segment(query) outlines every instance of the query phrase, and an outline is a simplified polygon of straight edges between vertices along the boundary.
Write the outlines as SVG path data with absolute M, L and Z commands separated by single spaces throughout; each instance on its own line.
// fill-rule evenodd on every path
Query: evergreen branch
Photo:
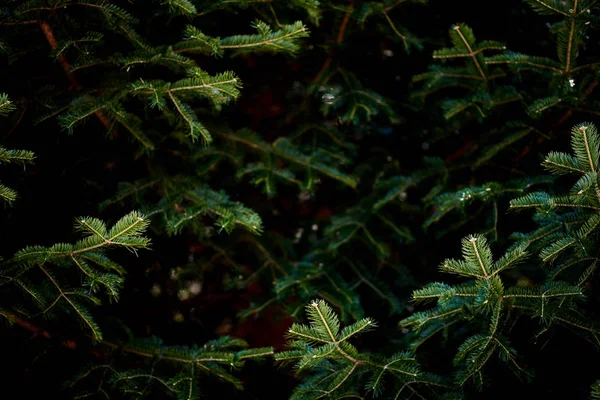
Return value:
M 551 15 L 555 13 L 560 14 L 566 16 L 570 16 L 576 11 L 570 12 L 566 9 L 566 3 L 562 3 L 558 0 L 525 0 L 533 9 L 541 14 Z
M 354 397 L 359 397 L 360 390 L 372 391 L 376 395 L 383 391 L 382 381 L 385 373 L 400 386 L 418 382 L 426 387 L 440 385 L 439 378 L 421 373 L 412 354 L 408 353 L 397 353 L 389 357 L 361 353 L 351 345 L 346 340 L 375 326 L 374 322 L 367 318 L 359 321 L 338 332 L 339 320 L 328 305 L 322 301 L 314 301 L 306 307 L 311 320 L 311 326 L 294 325 L 290 332 L 290 338 L 297 339 L 287 344 L 290 350 L 278 353 L 274 356 L 278 363 L 297 361 L 296 367 L 299 374 L 305 370 L 310 370 L 311 374 L 304 383 L 296 388 L 292 397 L 297 398 L 318 399 L 331 396 L 335 391 L 337 398 Z M 370 380 L 365 381 L 365 376 L 371 376 Z
M 536 130 L 532 127 L 526 127 L 528 128 L 521 129 L 505 138 L 500 142 L 494 145 L 489 146 L 481 156 L 477 159 L 475 163 L 475 167 L 481 166 L 484 163 L 488 161 L 498 154 L 502 150 L 512 145 L 516 142 L 522 139 Z
M 46 21 L 40 20 L 38 22 L 42 31 L 44 34 L 48 43 L 53 51 L 56 51 L 58 45 L 52 29 L 50 25 Z M 78 89 L 81 89 L 81 86 L 78 81 L 75 77 L 71 72 L 71 68 L 70 64 L 66 58 L 62 54 L 58 54 L 57 57 L 61 66 L 67 75 L 72 84 Z M 106 128 L 110 125 L 109 121 L 105 115 L 100 110 L 96 110 L 94 114 Z
M 0 164 L 5 163 L 18 163 L 24 166 L 24 165 L 33 163 L 35 156 L 33 152 L 25 150 L 8 150 L 1 146 L 0 147 Z M 0 199 L 9 205 L 10 205 L 17 199 L 18 195 L 15 190 L 0 183 Z M 0 93 L 0 116 L 6 116 L 16 108 L 6 93 Z
M 386 20 L 394 32 L 398 37 L 400 37 L 404 44 L 405 49 L 408 50 L 408 43 L 407 36 L 400 33 L 389 16 L 387 12 L 388 11 L 384 9 L 382 12 Z
M 325 164 L 315 160 L 312 156 L 308 156 L 302 153 L 285 138 L 279 138 L 270 145 L 258 139 L 246 132 L 242 131 L 237 134 L 231 134 L 223 132 L 216 132 L 221 136 L 229 140 L 243 144 L 252 149 L 260 151 L 262 153 L 271 153 L 283 159 L 304 167 L 309 171 L 313 169 L 323 174 L 341 182 L 353 188 L 357 185 L 355 178 L 347 175 Z
M 162 4 L 168 6 L 170 10 L 173 14 L 180 14 L 190 16 L 195 16 L 198 12 L 196 8 L 192 2 L 188 0 L 162 0 Z
M 17 199 L 18 195 L 16 191 L 2 184 L 0 184 L 0 198 L 8 204 L 10 205 L 11 204 Z
M 538 115 L 547 110 L 557 105 L 564 100 L 555 96 L 545 98 L 537 99 L 529 106 L 527 111 L 533 116 Z
M 222 191 L 216 191 L 204 185 L 200 185 L 194 189 L 182 192 L 173 198 L 167 199 L 161 203 L 162 208 L 169 210 L 165 212 L 166 222 L 166 226 L 168 234 L 176 234 L 180 233 L 183 227 L 192 223 L 201 216 L 208 215 L 216 217 L 215 225 L 229 233 L 230 233 L 236 228 L 241 227 L 253 233 L 260 233 L 262 230 L 262 221 L 259 215 L 255 212 L 249 209 L 239 202 L 231 201 L 227 195 Z M 183 201 L 191 203 L 185 210 L 181 210 L 180 203 Z
M 550 152 L 544 162 L 544 166 L 552 172 L 556 174 L 566 174 L 574 172 L 582 174 L 586 174 L 586 171 L 582 169 L 578 159 L 574 157 L 567 154 L 562 153 Z
M 15 110 L 16 108 L 13 102 L 11 101 L 6 93 L 0 93 L 0 116 L 6 116 L 11 112 Z
M 544 320 L 556 319 L 557 310 L 565 303 L 582 297 L 583 293 L 580 286 L 559 282 L 552 282 L 532 288 L 511 287 L 506 290 L 499 273 L 522 261 L 526 256 L 522 244 L 515 247 L 494 263 L 490 250 L 484 236 L 469 236 L 462 241 L 464 261 L 447 260 L 442 268 L 476 280 L 459 285 L 449 285 L 438 281 L 413 292 L 414 301 L 425 301 L 436 300 L 438 304 L 434 308 L 416 313 L 400 322 L 400 326 L 406 328 L 411 327 L 420 332 L 416 346 L 443 328 L 464 320 L 471 328 L 485 331 L 485 333 L 476 333 L 463 342 L 455 355 L 455 363 L 459 368 L 456 375 L 456 383 L 461 386 L 472 379 L 480 387 L 483 379 L 483 370 L 493 354 L 498 354 L 501 360 L 513 367 L 516 374 L 529 374 L 516 362 L 516 352 L 502 336 L 502 332 L 505 328 L 505 319 L 509 314 L 507 309 L 520 308 Z M 480 318 L 476 321 L 472 318 L 476 315 Z
M 69 293 L 63 291 L 61 287 L 52 275 L 45 269 L 41 266 L 39 266 L 40 269 L 48 279 L 54 286 L 60 295 L 55 299 L 54 304 L 61 298 L 65 300 L 71 307 L 85 324 L 91 330 L 95 340 L 99 341 L 102 340 L 102 333 L 99 327 L 92 318 L 87 309 L 74 300 L 70 298 Z
M 209 133 L 203 125 L 198 121 L 196 116 L 186 103 L 184 103 L 173 95 L 170 91 L 166 94 L 172 102 L 180 116 L 183 118 L 189 127 L 189 136 L 195 141 L 198 137 L 202 137 L 203 143 L 208 144 L 213 140 Z
M 87 307 L 80 303 L 75 297 L 80 297 L 94 304 L 98 304 L 100 300 L 91 294 L 97 292 L 99 285 L 104 287 L 110 298 L 117 299 L 123 280 L 119 275 L 99 271 L 85 261 L 90 260 L 96 265 L 120 274 L 125 271 L 122 267 L 108 259 L 101 251 L 108 247 L 119 246 L 133 250 L 137 248 L 147 248 L 150 240 L 142 236 L 148 225 L 148 221 L 135 211 L 118 220 L 109 231 L 101 220 L 86 217 L 77 219 L 76 229 L 90 235 L 72 245 L 62 243 L 46 248 L 39 246 L 31 246 L 17 252 L 9 262 L 14 267 L 7 271 L 14 276 L 10 281 L 20 286 L 28 295 L 33 297 L 38 306 L 43 310 L 39 314 L 46 314 L 60 304 L 60 300 L 64 300 L 84 324 L 92 332 L 94 340 L 102 340 L 102 333 Z M 86 279 L 78 285 L 89 286 L 89 289 L 83 290 L 78 287 L 71 287 L 67 280 L 54 275 L 48 267 L 52 264 L 63 268 L 76 267 Z M 33 283 L 20 277 L 28 272 L 33 266 L 37 266 L 43 273 L 47 282 Z M 53 299 L 45 303 L 51 292 Z M 55 293 L 45 284 L 50 283 Z
M 308 30 L 300 20 L 290 25 L 285 25 L 279 30 L 274 32 L 266 23 L 256 20 L 252 26 L 260 33 L 253 35 L 240 35 L 228 37 L 220 40 L 219 45 L 219 49 L 234 49 L 239 52 L 244 51 L 259 51 L 284 52 L 292 54 L 296 53 L 299 48 L 297 40 L 308 36 Z
M 504 53 L 485 58 L 485 62 L 487 65 L 506 64 L 519 70 L 519 66 L 523 65 L 529 67 L 535 67 L 530 69 L 535 72 L 547 70 L 560 74 L 564 73 L 559 63 L 551 59 L 545 57 L 533 56 L 512 52 L 506 52 Z
M 477 262 L 481 268 L 486 279 L 489 277 L 488 266 L 491 260 L 491 255 L 487 249 L 487 244 L 485 241 L 484 237 L 473 236 L 467 239 L 471 245 L 474 253 L 477 259 Z M 466 249 L 465 254 L 469 255 L 470 251 Z M 479 245 L 483 239 L 483 243 L 480 247 Z M 481 253 L 483 253 L 483 257 L 485 258 L 485 263 L 483 258 Z M 480 238 L 480 242 L 476 241 Z
M 600 380 L 598 380 L 593 383 L 591 387 L 591 398 L 595 400 L 600 399 Z
M 481 76 L 484 81 L 488 79 L 481 65 L 475 56 L 478 54 L 474 52 L 469 42 L 461 30 L 461 25 L 455 25 L 452 29 L 457 32 L 469 53 L 468 56 L 471 57 L 479 72 Z M 466 35 L 471 36 L 470 32 L 468 30 Z

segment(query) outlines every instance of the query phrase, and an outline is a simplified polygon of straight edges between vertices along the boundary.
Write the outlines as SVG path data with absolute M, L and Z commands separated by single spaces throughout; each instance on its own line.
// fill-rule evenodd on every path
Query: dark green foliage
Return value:
M 248 345 L 244 340 L 224 336 L 206 343 L 200 347 L 165 346 L 159 338 L 133 341 L 122 345 L 105 342 L 104 345 L 115 350 L 114 361 L 116 365 L 92 365 L 83 370 L 70 381 L 66 383 L 66 387 L 76 389 L 81 381 L 95 379 L 97 388 L 92 392 L 84 391 L 77 394 L 78 398 L 110 393 L 111 391 L 127 393 L 134 396 L 145 397 L 160 390 L 181 399 L 201 399 L 199 379 L 204 375 L 229 383 L 238 389 L 242 388 L 241 382 L 230 373 L 231 369 L 242 367 L 247 360 L 259 360 L 274 353 L 272 348 L 263 348 L 245 349 Z M 145 368 L 133 370 L 132 369 L 118 370 L 119 353 L 147 360 Z
M 310 326 L 295 324 L 289 329 L 288 337 L 293 340 L 288 343 L 290 350 L 277 353 L 274 359 L 281 363 L 294 363 L 298 374 L 309 374 L 302 384 L 297 387 L 290 399 L 337 399 L 368 396 L 377 397 L 385 393 L 399 399 L 409 392 L 421 396 L 427 392 L 421 394 L 422 387 L 432 386 L 441 388 L 448 387 L 441 379 L 421 371 L 413 355 L 406 352 L 400 352 L 388 357 L 360 351 L 350 343 L 350 339 L 375 327 L 375 322 L 368 318 L 362 319 L 342 329 L 338 317 L 326 302 L 320 300 L 316 300 L 307 305 L 307 314 L 310 321 Z
M 499 201 L 507 197 L 513 197 L 517 194 L 534 190 L 538 185 L 546 185 L 552 182 L 551 177 L 539 176 L 539 177 L 510 181 L 501 183 L 497 182 L 487 182 L 479 186 L 470 186 L 457 192 L 440 194 L 430 201 L 430 204 L 435 205 L 435 209 L 431 216 L 424 222 L 424 229 L 438 223 L 445 216 L 457 210 L 461 211 L 462 220 L 457 224 L 453 224 L 436 234 L 438 238 L 442 236 L 447 232 L 456 230 L 459 226 L 475 218 L 479 218 L 482 213 L 488 214 L 488 220 L 491 221 L 489 229 L 484 232 L 484 234 L 490 234 L 496 241 L 498 237 L 498 232 L 497 227 L 500 216 L 499 205 Z M 474 203 L 481 203 L 479 208 L 470 207 Z M 467 215 L 467 210 L 471 212 Z
M 527 234 L 518 235 L 518 246 L 535 249 L 544 263 L 553 263 L 554 269 L 550 275 L 554 278 L 569 271 L 573 267 L 579 268 L 580 274 L 576 281 L 581 285 L 592 276 L 597 266 L 597 248 L 598 232 L 597 227 L 600 222 L 600 193 L 597 173 L 600 147 L 600 137 L 595 126 L 586 122 L 573 127 L 571 144 L 574 155 L 556 152 L 549 153 L 543 162 L 543 166 L 556 175 L 575 175 L 577 180 L 568 193 L 561 193 L 554 195 L 544 192 L 535 192 L 511 201 L 511 208 L 517 210 L 533 207 L 537 212 L 535 219 L 540 224 L 540 228 Z
M 132 251 L 148 248 L 150 240 L 142 235 L 147 228 L 149 221 L 141 214 L 132 212 L 115 223 L 110 229 L 99 219 L 88 217 L 81 217 L 76 220 L 75 229 L 84 233 L 84 238 L 72 244 L 58 243 L 50 247 L 30 246 L 19 251 L 5 263 L 1 282 L 2 286 L 12 285 L 21 290 L 27 298 L 27 302 L 35 306 L 36 311 L 29 311 L 27 306 L 17 306 L 13 314 L 54 317 L 62 312 L 72 313 L 90 333 L 95 340 L 102 340 L 102 332 L 91 313 L 89 305 L 99 305 L 102 301 L 95 293 L 103 293 L 111 300 L 117 301 L 123 282 L 123 276 L 126 271 L 122 266 L 112 261 L 104 255 L 105 251 L 113 247 L 121 247 Z M 72 270 L 80 280 L 79 284 L 60 279 L 62 275 L 73 275 L 59 271 Z
M 0 312 L 5 323 L 0 332 L 6 379 L 23 397 L 124 398 L 458 399 L 522 397 L 537 398 L 599 398 L 599 374 L 594 370 L 600 346 L 597 294 L 600 210 L 600 136 L 596 130 L 598 71 L 598 2 L 594 0 L 511 0 L 492 10 L 478 1 L 254 0 L 31 0 L 0 3 L 0 50 L 4 79 L 0 97 L 0 202 L 8 206 L 0 215 Z M 67 222 L 75 218 L 76 238 Z
M 596 381 L 592 386 L 592 390 L 591 397 L 592 399 L 596 399 L 600 398 L 600 381 Z
M 418 312 L 400 322 L 400 326 L 415 330 L 417 334 L 410 345 L 416 348 L 440 331 L 459 328 L 454 326 L 466 323 L 471 325 L 469 331 L 474 332 L 459 347 L 454 359 L 456 385 L 462 386 L 469 381 L 473 381 L 481 388 L 487 377 L 483 370 L 487 363 L 497 359 L 505 363 L 518 375 L 526 375 L 530 373 L 521 365 L 517 351 L 511 344 L 507 327 L 511 326 L 510 319 L 524 314 L 538 318 L 544 331 L 553 323 L 571 325 L 592 333 L 592 338 L 596 337 L 595 329 L 570 319 L 576 305 L 575 300 L 583 296 L 582 288 L 564 282 L 556 281 L 530 288 L 514 286 L 507 286 L 502 277 L 505 271 L 515 267 L 526 259 L 527 254 L 521 247 L 517 247 L 495 261 L 485 236 L 473 235 L 462 240 L 463 260 L 448 259 L 439 267 L 442 271 L 470 279 L 467 283 L 452 285 L 439 282 L 431 283 L 413 293 L 413 299 L 418 302 L 437 301 L 437 306 L 426 311 Z
M 458 86 L 468 89 L 468 95 L 462 99 L 446 100 L 442 105 L 445 119 L 449 119 L 471 107 L 475 109 L 474 114 L 481 119 L 486 117 L 488 113 L 493 107 L 507 102 L 519 100 L 520 97 L 512 87 L 504 86 L 492 87 L 494 80 L 504 76 L 503 71 L 497 67 L 489 65 L 484 52 L 494 52 L 503 51 L 507 48 L 503 43 L 491 41 L 476 42 L 474 34 L 470 27 L 464 24 L 456 24 L 450 30 L 450 37 L 453 47 L 436 50 L 433 55 L 434 59 L 444 60 L 453 59 L 464 61 L 465 65 L 458 67 L 441 67 L 437 65 L 430 66 L 430 72 L 414 76 L 413 81 L 425 81 L 424 89 L 414 94 L 415 99 L 423 99 L 431 93 L 447 87 Z
M 10 150 L 0 146 L 0 164 L 15 163 L 24 165 L 30 163 L 32 163 L 35 157 L 31 151 L 23 150 Z M 14 190 L 0 183 L 0 201 L 10 204 L 16 200 L 17 196 L 17 192 Z M 5 116 L 15 109 L 15 107 L 6 94 L 0 94 L 0 116 Z

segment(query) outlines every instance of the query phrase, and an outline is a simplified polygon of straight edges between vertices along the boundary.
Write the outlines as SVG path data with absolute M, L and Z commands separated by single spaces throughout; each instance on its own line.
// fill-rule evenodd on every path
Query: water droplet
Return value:
M 317 231 L 318 230 L 318 226 L 317 224 L 313 224 L 311 228 L 313 231 Z
M 333 104 L 335 100 L 335 96 L 334 95 L 329 93 L 326 93 L 322 95 L 322 101 L 327 104 Z

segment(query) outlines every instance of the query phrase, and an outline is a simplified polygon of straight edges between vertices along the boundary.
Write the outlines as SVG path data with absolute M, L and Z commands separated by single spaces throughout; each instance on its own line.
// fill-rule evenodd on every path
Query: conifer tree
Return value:
M 469 167 L 473 170 L 495 165 L 494 160 L 512 151 L 512 161 L 517 162 L 531 154 L 532 149 L 560 134 L 563 124 L 574 115 L 583 117 L 595 114 L 594 88 L 598 85 L 594 73 L 597 64 L 587 42 L 598 28 L 592 14 L 598 9 L 595 2 L 570 1 L 562 2 L 527 0 L 523 2 L 545 20 L 549 31 L 547 37 L 555 43 L 554 58 L 519 52 L 517 44 L 476 39 L 474 31 L 467 24 L 459 23 L 452 26 L 449 35 L 453 46 L 433 51 L 433 57 L 437 62 L 428 67 L 430 71 L 413 76 L 413 82 L 423 86 L 411 95 L 416 104 L 423 104 L 425 99 L 437 96 L 439 108 L 448 124 L 447 130 L 459 132 L 466 142 L 453 153 L 444 158 L 449 161 L 465 157 L 465 163 L 455 168 Z M 433 197 L 429 203 L 437 217 L 455 210 L 464 208 L 466 203 L 458 203 L 461 193 L 481 192 L 481 187 L 490 187 L 482 183 L 471 188 L 461 185 L 460 190 L 442 194 L 443 189 L 439 189 L 439 197 Z M 546 182 L 545 177 L 539 180 L 517 183 L 517 188 L 527 191 L 537 190 L 531 186 Z M 488 212 L 488 232 L 496 234 L 496 211 Z M 499 191 L 515 189 L 515 182 L 497 182 Z M 436 93 L 446 93 L 456 87 L 463 95 L 440 97 Z M 471 132 L 478 136 L 481 130 L 489 133 L 480 138 L 468 137 Z M 509 113 L 511 118 L 496 118 L 504 113 Z M 542 24 L 539 18 L 531 18 L 532 23 Z M 499 197 L 494 196 L 489 203 L 494 204 Z M 492 206 L 486 210 L 496 210 Z
M 132 393 L 143 397 L 160 390 L 181 398 L 198 398 L 200 391 L 199 376 L 208 375 L 241 389 L 241 382 L 229 372 L 249 359 L 260 359 L 272 353 L 270 348 L 243 349 L 249 345 L 244 340 L 222 336 L 199 347 L 164 346 L 159 339 L 145 340 L 131 336 L 122 343 L 107 340 L 90 307 L 101 303 L 103 295 L 111 301 L 117 301 L 128 269 L 107 257 L 106 251 L 114 246 L 132 250 L 149 248 L 150 240 L 144 234 L 152 219 L 163 218 L 157 227 L 169 234 L 178 234 L 184 229 L 206 236 L 204 217 L 212 218 L 219 232 L 230 233 L 238 227 L 255 234 L 261 232 L 262 222 L 258 215 L 220 190 L 212 189 L 199 174 L 175 174 L 163 169 L 165 155 L 182 154 L 192 170 L 200 171 L 203 157 L 219 163 L 216 158 L 235 159 L 245 155 L 242 149 L 213 150 L 206 147 L 213 142 L 212 128 L 208 128 L 206 111 L 219 110 L 239 97 L 241 85 L 239 77 L 231 71 L 211 74 L 200 68 L 194 57 L 272 53 L 294 54 L 299 48 L 299 39 L 307 36 L 308 29 L 299 21 L 274 28 L 259 19 L 249 26 L 255 33 L 236 34 L 224 37 L 209 36 L 192 24 L 189 18 L 204 14 L 191 2 L 171 1 L 152 4 L 149 15 L 137 6 L 104 1 L 42 1 L 6 4 L 2 12 L 2 26 L 15 28 L 4 35 L 14 54 L 27 54 L 33 46 L 19 48 L 18 36 L 33 32 L 42 34 L 41 50 L 57 62 L 46 66 L 50 85 L 34 87 L 36 124 L 57 124 L 69 134 L 78 135 L 87 127 L 88 135 L 103 131 L 114 139 L 128 136 L 135 146 L 129 148 L 155 172 L 131 183 L 124 183 L 114 199 L 103 203 L 104 208 L 116 202 L 140 209 L 126 215 L 109 228 L 102 220 L 92 217 L 76 217 L 76 230 L 83 232 L 84 238 L 73 244 L 59 243 L 52 246 L 27 246 L 3 263 L 3 298 L 9 300 L 13 291 L 24 291 L 25 302 L 14 300 L 3 305 L 7 318 L 27 328 L 39 317 L 58 319 L 75 316 L 91 340 L 114 354 L 106 353 L 105 363 L 93 364 L 68 384 L 83 396 Z M 315 160 L 284 139 L 272 144 L 264 142 L 254 132 L 235 132 L 227 127 L 217 127 L 212 123 L 221 140 L 253 148 L 262 156 L 286 159 L 301 169 L 316 170 L 352 185 L 352 181 L 326 164 Z M 163 23 L 173 17 L 172 33 L 165 32 L 168 42 L 148 34 L 149 23 Z M 3 150 L 3 161 L 27 161 L 33 159 L 32 152 Z M 14 201 L 14 192 L 2 185 L 2 196 Z M 271 186 L 275 176 L 264 169 L 254 169 L 254 174 L 267 174 Z M 4 95 L 2 113 L 10 110 L 10 103 Z M 140 357 L 149 361 L 145 366 L 130 357 Z M 129 362 L 123 362 L 121 354 L 128 356 Z M 130 195 L 138 199 L 131 203 Z
M 266 395 L 297 399 L 388 398 L 502 398 L 515 392 L 548 398 L 567 391 L 573 398 L 598 398 L 600 376 L 583 365 L 598 358 L 597 284 L 600 136 L 595 129 L 599 3 L 593 0 L 514 0 L 490 14 L 470 0 L 457 3 L 395 0 L 166 0 L 145 2 L 110 0 L 25 0 L 0 3 L 0 43 L 5 79 L 0 97 L 0 202 L 6 206 L 0 216 L 0 346 L 7 351 L 8 378 L 29 395 L 42 386 L 45 396 L 64 383 L 59 395 L 75 398 L 258 398 Z M 510 16 L 510 30 L 500 30 L 495 14 Z M 45 384 L 24 385 L 23 369 Z M 533 218 L 506 211 L 534 208 Z M 571 137 L 572 155 L 562 140 Z M 23 172 L 7 164 L 27 165 Z

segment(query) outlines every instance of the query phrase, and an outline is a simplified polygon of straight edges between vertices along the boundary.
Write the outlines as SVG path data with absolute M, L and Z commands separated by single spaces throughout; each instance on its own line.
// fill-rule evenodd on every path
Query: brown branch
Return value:
M 465 153 L 470 149 L 476 144 L 476 140 L 472 139 L 462 146 L 457 150 L 453 153 L 447 156 L 444 160 L 445 163 L 448 164 L 457 159 Z
M 33 338 L 40 336 L 50 340 L 54 337 L 50 332 L 27 321 L 14 315 L 11 315 L 12 321 L 18 326 L 28 331 L 33 333 L 32 339 Z M 70 350 L 74 350 L 78 348 L 78 344 L 75 340 L 69 339 L 63 339 L 65 340 L 60 340 L 60 344 L 64 347 Z M 91 350 L 90 353 L 95 356 L 101 358 L 100 354 L 98 352 Z
M 354 4 L 354 0 L 350 0 L 349 3 L 350 10 L 346 12 L 346 13 L 340 27 L 340 29 L 337 36 L 336 42 L 337 44 L 341 44 L 343 42 L 343 38 L 352 12 Z
M 57 42 L 52 29 L 48 23 L 40 20 L 39 23 L 40 27 L 46 38 L 52 50 L 54 51 L 58 48 Z M 58 57 L 59 62 L 64 71 L 66 72 L 68 77 L 71 82 L 77 89 L 81 89 L 81 86 L 76 79 L 70 72 L 70 65 L 66 59 L 62 54 L 59 54 Z
M 325 61 L 319 71 L 311 81 L 313 84 L 319 82 L 322 76 L 325 72 L 330 66 L 334 58 L 330 55 Z
M 513 162 L 516 162 L 523 158 L 526 155 L 531 151 L 532 147 L 525 147 L 513 160 Z M 541 136 L 537 139 L 536 144 L 537 145 L 541 144 L 544 140 L 545 139 L 544 136 Z
M 6 133 L 6 137 L 7 137 L 13 133 L 19 125 L 21 122 L 27 110 L 27 102 L 24 102 L 23 109 L 18 119 L 13 127 Z
M 60 64 L 63 69 L 67 75 L 74 88 L 78 90 L 82 89 L 82 87 L 75 77 L 71 72 L 71 67 L 68 61 L 63 54 L 59 54 L 57 57 Z M 54 52 L 57 48 L 57 42 L 51 27 L 47 22 L 40 20 L 38 22 L 42 31 L 44 34 L 48 43 Z M 110 121 L 108 117 L 104 114 L 100 112 L 96 112 L 95 115 L 107 130 L 110 125 Z
M 346 13 L 342 22 L 336 38 L 336 44 L 342 44 L 343 40 L 347 26 L 349 22 L 352 10 Z M 329 67 L 333 61 L 333 55 L 330 53 L 325 61 L 319 71 L 311 81 L 313 83 L 317 83 L 321 78 L 323 74 Z M 352 8 L 354 4 L 354 0 L 350 0 L 350 7 Z
M 33 24 L 37 24 L 40 22 L 37 20 L 26 20 L 28 21 L 9 22 L 4 22 L 0 23 L 0 26 L 11 26 L 24 25 Z
M 48 339 L 52 337 L 51 333 L 42 328 L 36 326 L 20 318 L 13 315 L 14 316 L 11 316 L 15 324 L 31 332 L 36 336 L 42 336 Z

